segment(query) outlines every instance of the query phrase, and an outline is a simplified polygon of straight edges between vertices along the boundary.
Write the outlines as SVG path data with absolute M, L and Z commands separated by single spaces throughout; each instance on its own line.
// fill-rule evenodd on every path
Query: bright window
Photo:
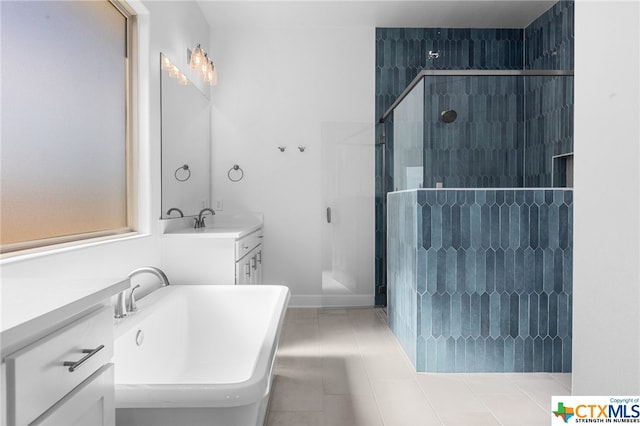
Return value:
M 0 210 L 1 216 L 0 241 L 2 252 L 130 232 L 132 217 L 130 174 L 129 108 L 128 17 L 121 9 L 106 1 L 1 1 L 2 54 L 1 165 Z

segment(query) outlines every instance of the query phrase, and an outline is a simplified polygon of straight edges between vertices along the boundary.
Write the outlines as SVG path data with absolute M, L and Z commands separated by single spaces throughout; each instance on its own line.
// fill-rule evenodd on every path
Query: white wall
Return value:
M 639 395 L 640 391 L 640 230 L 639 224 L 640 182 L 639 166 L 640 154 L 640 63 L 640 3 L 636 1 L 613 2 L 607 1 L 590 2 L 577 0 L 575 8 L 575 119 L 574 281 L 573 354 L 573 394 L 578 395 Z
M 142 236 L 124 241 L 104 243 L 31 256 L 16 257 L 3 260 L 1 264 L 1 278 L 56 277 L 83 277 L 102 276 L 118 278 L 125 277 L 132 269 L 145 265 L 161 266 L 161 257 L 158 220 L 160 213 L 160 83 L 159 54 L 164 51 L 173 58 L 182 57 L 186 68 L 186 49 L 200 42 L 206 45 L 209 37 L 209 28 L 198 6 L 191 2 L 143 2 L 133 0 L 128 2 L 139 12 L 141 61 L 140 65 L 139 140 L 138 166 L 139 170 L 139 219 Z M 46 221 L 46 210 L 42 215 Z
M 374 119 L 375 35 L 374 28 L 337 28 L 319 27 L 253 28 L 213 28 L 211 34 L 213 59 L 218 70 L 219 84 L 212 89 L 213 119 L 213 200 L 224 200 L 224 211 L 256 211 L 264 213 L 265 256 L 264 282 L 288 284 L 293 294 L 292 304 L 312 304 L 321 300 L 322 228 L 325 212 L 322 200 L 322 129 L 341 124 L 373 128 Z M 240 165 L 246 174 L 241 182 L 231 183 L 227 178 L 227 171 L 235 164 Z M 370 251 L 370 268 L 373 272 L 373 228 L 369 239 L 362 242 L 361 249 Z M 368 178 L 371 190 L 370 218 L 363 218 L 373 223 L 373 201 L 374 177 L 372 172 Z M 277 146 L 287 146 L 286 152 L 280 153 Z M 372 296 L 374 283 L 372 279 L 368 291 Z M 305 153 L 299 152 L 297 146 L 306 146 Z M 372 147 L 370 165 L 374 161 Z

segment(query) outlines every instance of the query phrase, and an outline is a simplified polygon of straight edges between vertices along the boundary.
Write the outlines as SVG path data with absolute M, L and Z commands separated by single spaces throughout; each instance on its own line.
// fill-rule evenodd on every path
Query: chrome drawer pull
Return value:
M 75 362 L 71 361 L 66 361 L 62 364 L 66 367 L 69 367 L 68 372 L 74 372 L 78 368 L 86 361 L 93 356 L 98 352 L 104 348 L 104 345 L 100 345 L 100 346 L 94 349 L 82 349 L 82 353 L 88 354 L 82 358 L 78 361 Z

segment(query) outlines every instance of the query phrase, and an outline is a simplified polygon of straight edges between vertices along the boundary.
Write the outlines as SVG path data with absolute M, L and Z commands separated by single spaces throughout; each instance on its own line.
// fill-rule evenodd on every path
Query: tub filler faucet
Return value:
M 126 290 L 118 294 L 115 316 L 117 318 L 122 318 L 131 312 L 135 312 L 137 310 L 136 301 L 134 294 L 135 290 L 141 286 L 137 285 L 131 289 L 127 298 Z M 166 274 L 159 268 L 151 266 L 146 266 L 133 270 L 128 276 L 130 279 L 135 276 L 144 273 L 149 273 L 159 278 L 161 282 L 162 286 L 169 286 L 170 284 Z
M 205 226 L 205 218 L 204 214 L 205 212 L 209 212 L 212 214 L 210 215 L 215 215 L 215 211 L 210 208 L 205 208 L 200 211 L 198 218 L 195 218 L 195 223 L 194 228 L 204 228 Z

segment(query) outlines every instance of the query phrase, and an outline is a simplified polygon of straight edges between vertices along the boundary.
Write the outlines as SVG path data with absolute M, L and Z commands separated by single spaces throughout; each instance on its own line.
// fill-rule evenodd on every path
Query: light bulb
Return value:
M 198 69 L 198 73 L 200 74 L 203 79 L 206 78 L 207 73 L 209 66 L 209 61 L 206 53 L 204 56 L 204 60 Z
M 205 55 L 203 50 L 200 46 L 200 44 L 198 44 L 196 48 L 193 51 L 191 55 L 190 62 L 190 67 L 195 70 L 198 70 L 202 65 L 204 61 L 205 63 Z
M 210 62 L 211 67 L 207 74 L 205 81 L 207 84 L 215 86 L 217 83 L 217 72 L 215 68 L 215 66 L 212 61 L 211 64 Z

